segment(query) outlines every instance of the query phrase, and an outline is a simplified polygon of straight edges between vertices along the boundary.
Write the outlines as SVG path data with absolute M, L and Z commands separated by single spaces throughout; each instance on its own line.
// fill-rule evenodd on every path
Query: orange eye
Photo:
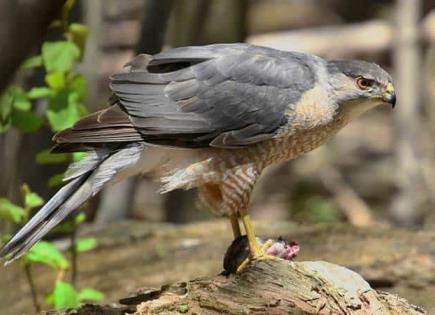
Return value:
M 368 88 L 373 85 L 373 80 L 371 80 L 360 77 L 360 78 L 357 79 L 356 83 L 359 89 L 360 88 L 362 90 L 366 90 Z

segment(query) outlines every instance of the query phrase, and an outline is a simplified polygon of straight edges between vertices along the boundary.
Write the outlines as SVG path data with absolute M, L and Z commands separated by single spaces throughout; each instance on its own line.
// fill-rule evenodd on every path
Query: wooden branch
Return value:
M 134 315 L 159 314 L 288 314 L 403 314 L 416 315 L 427 314 L 423 309 L 408 303 L 404 300 L 392 294 L 374 291 L 358 274 L 343 267 L 322 261 L 291 262 L 279 259 L 273 260 L 258 261 L 248 266 L 241 274 L 226 276 L 218 276 L 177 283 L 157 289 L 143 289 L 129 297 L 120 300 L 124 304 L 134 310 Z M 97 312 L 89 312 L 90 305 L 78 310 L 56 313 L 42 313 L 46 314 L 93 314 L 97 315 L 120 314 L 126 310 L 116 305 L 113 309 L 100 308 Z

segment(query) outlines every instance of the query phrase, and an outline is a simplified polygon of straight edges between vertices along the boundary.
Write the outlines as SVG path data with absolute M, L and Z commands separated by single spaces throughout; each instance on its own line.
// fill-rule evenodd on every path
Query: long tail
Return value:
M 31 247 L 43 237 L 53 228 L 87 200 L 101 190 L 104 184 L 111 180 L 116 179 L 137 173 L 140 170 L 134 166 L 139 162 L 143 149 L 143 145 L 139 144 L 130 144 L 116 150 L 102 149 L 98 149 L 90 153 L 84 160 L 72 165 L 67 172 L 65 180 L 71 180 L 53 196 L 36 215 L 33 216 L 0 251 L 0 258 L 7 258 L 6 265 L 25 254 Z

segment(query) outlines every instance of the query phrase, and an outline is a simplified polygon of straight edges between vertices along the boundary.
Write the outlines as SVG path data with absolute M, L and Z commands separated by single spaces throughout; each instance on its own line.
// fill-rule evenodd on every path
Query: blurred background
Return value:
M 394 78 L 398 101 L 395 109 L 379 108 L 368 113 L 345 128 L 330 143 L 294 161 L 269 168 L 255 189 L 251 212 L 254 219 L 273 222 L 288 220 L 303 224 L 325 222 L 344 222 L 359 226 L 388 225 L 432 230 L 435 225 L 435 2 L 431 0 L 143 0 L 88 0 L 75 2 L 68 14 L 68 23 L 81 23 L 87 27 L 87 38 L 82 55 L 72 71 L 83 77 L 84 91 L 79 110 L 91 112 L 105 107 L 109 96 L 108 77 L 119 70 L 137 53 L 156 53 L 168 47 L 216 43 L 243 42 L 280 49 L 308 52 L 327 58 L 357 58 L 376 62 L 390 72 Z M 18 124 L 0 128 L 0 195 L 14 204 L 20 205 L 24 183 L 46 201 L 56 190 L 56 176 L 66 168 L 68 158 L 54 164 L 40 152 L 50 148 L 54 120 L 44 114 L 47 104 L 45 97 L 29 96 L 33 113 L 41 118 L 40 127 L 29 133 Z M 194 191 L 177 191 L 161 196 L 156 191 L 159 185 L 144 178 L 134 178 L 105 189 L 84 207 L 87 225 L 102 226 L 126 220 L 181 223 L 212 219 L 211 215 L 198 208 Z M 45 84 L 47 70 L 30 68 L 16 74 L 13 84 L 27 90 Z M 0 61 L 14 46 L 7 46 L 7 32 L 0 34 Z M 47 41 L 62 39 L 62 31 L 51 28 L 40 36 Z M 0 226 L 5 231 L 14 231 L 16 225 L 3 221 Z M 39 48 L 27 54 L 38 54 Z

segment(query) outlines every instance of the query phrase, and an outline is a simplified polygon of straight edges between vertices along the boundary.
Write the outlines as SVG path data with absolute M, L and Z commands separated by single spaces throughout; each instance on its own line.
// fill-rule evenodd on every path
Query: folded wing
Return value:
M 243 44 L 222 44 L 209 46 L 176 48 L 153 56 L 140 55 L 127 65 L 126 70 L 111 77 L 111 87 L 113 94 L 111 107 L 103 111 L 90 115 L 56 136 L 58 151 L 96 146 L 113 142 L 123 142 L 142 141 L 169 146 L 238 148 L 272 138 L 282 126 L 289 122 L 286 113 L 299 99 L 303 92 L 314 86 L 314 77 L 305 55 L 285 52 Z

